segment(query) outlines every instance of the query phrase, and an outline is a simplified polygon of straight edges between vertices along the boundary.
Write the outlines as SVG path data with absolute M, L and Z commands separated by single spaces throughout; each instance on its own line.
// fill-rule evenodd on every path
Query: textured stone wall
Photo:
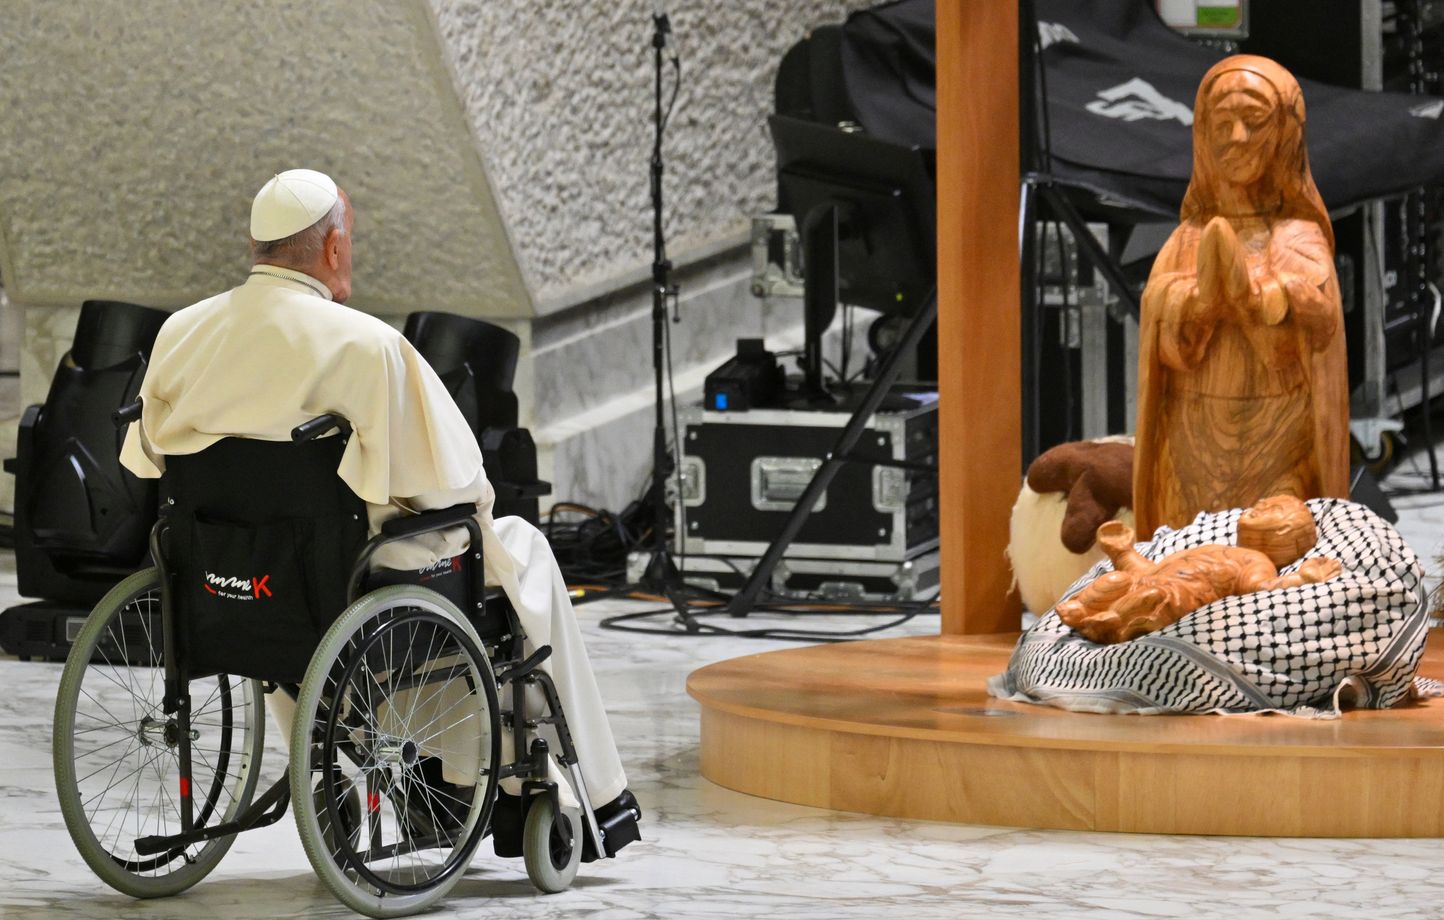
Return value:
M 536 3 L 531 0 L 432 0 L 466 109 L 480 139 L 501 208 L 533 293 L 542 304 L 573 301 L 580 290 L 592 290 L 650 265 L 652 254 L 648 169 L 652 140 L 652 3 L 641 0 Z M 682 65 L 682 82 L 664 150 L 669 246 L 678 253 L 739 234 L 751 213 L 770 209 L 775 200 L 774 157 L 764 120 L 772 110 L 773 83 L 780 56 L 813 25 L 841 21 L 848 11 L 872 4 L 845 0 L 690 0 L 667 4 Z
M 28 305 L 75 304 L 88 297 L 108 296 L 168 307 L 190 302 L 236 283 L 247 264 L 246 234 L 249 200 L 268 176 L 300 164 L 329 172 L 350 192 L 357 207 L 355 305 L 380 314 L 439 308 L 479 316 L 525 316 L 532 309 L 438 41 L 435 19 L 423 0 L 66 0 L 8 0 L 0 17 L 0 111 L 7 113 L 0 137 L 0 265 L 10 297 Z
M 234 285 L 246 267 L 245 230 L 250 198 L 272 171 L 301 164 L 329 171 L 357 204 L 355 305 L 392 321 L 414 309 L 438 309 L 501 320 L 525 342 L 517 383 L 523 423 L 535 427 L 562 497 L 620 507 L 647 473 L 651 395 L 649 296 L 642 281 L 652 258 L 647 169 L 652 137 L 651 4 L 640 2 L 473 0 L 9 0 L 0 9 L 0 106 L 11 130 L 0 132 L 0 273 L 10 296 L 25 306 L 21 404 L 43 399 L 56 363 L 69 346 L 80 300 L 104 296 L 171 308 Z M 747 255 L 738 249 L 749 215 L 772 207 L 774 155 L 765 128 L 777 62 L 813 24 L 840 21 L 861 0 L 688 0 L 669 7 L 684 77 L 666 143 L 667 232 L 682 285 L 683 323 L 672 327 L 680 396 L 731 351 L 736 335 L 781 334 L 800 320 L 794 304 L 770 310 L 747 293 Z

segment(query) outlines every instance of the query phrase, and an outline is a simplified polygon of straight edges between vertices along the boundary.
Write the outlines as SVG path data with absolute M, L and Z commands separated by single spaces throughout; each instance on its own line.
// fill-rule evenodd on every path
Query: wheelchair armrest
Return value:
M 467 551 L 477 560 L 481 559 L 482 531 L 476 519 L 477 508 L 474 503 L 462 503 L 450 507 L 392 519 L 382 525 L 381 532 L 368 541 L 355 560 L 348 584 L 348 603 L 358 598 L 373 555 L 384 545 L 419 534 L 441 530 L 453 526 L 465 526 L 469 534 L 471 548 Z M 477 596 L 481 595 L 478 581 Z
M 112 415 L 112 420 L 117 428 L 121 428 L 141 418 L 143 404 L 142 399 L 138 397 L 132 402 L 116 410 Z
M 292 441 L 298 443 L 309 441 L 320 437 L 333 429 L 338 430 L 343 438 L 351 436 L 352 429 L 348 421 L 339 415 L 331 414 L 324 414 L 301 424 L 292 429 L 291 436 Z
M 477 513 L 477 506 L 473 503 L 462 503 L 443 509 L 433 510 L 391 519 L 382 525 L 381 533 L 387 540 L 412 536 L 463 524 Z
M 534 480 L 526 482 L 493 481 L 492 484 L 497 498 L 510 500 L 540 497 L 550 494 L 551 490 L 551 483 L 543 480 Z

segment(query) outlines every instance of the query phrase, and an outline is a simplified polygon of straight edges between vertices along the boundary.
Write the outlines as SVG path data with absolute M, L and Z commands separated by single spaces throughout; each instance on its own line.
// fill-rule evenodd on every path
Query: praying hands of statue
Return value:
M 1314 543 L 1316 536 L 1311 516 L 1303 502 L 1289 495 L 1262 499 L 1240 517 L 1237 546 L 1210 544 L 1180 551 L 1154 564 L 1134 549 L 1134 531 L 1114 520 L 1099 527 L 1096 540 L 1113 562 L 1114 571 L 1104 573 L 1054 609 L 1062 621 L 1085 638 L 1100 644 L 1114 644 L 1154 632 L 1221 598 L 1324 582 L 1336 577 L 1342 569 L 1337 561 L 1319 556 L 1305 560 L 1295 572 L 1280 575 L 1278 569 L 1293 562 Z
M 1217 319 L 1227 318 L 1240 325 L 1259 324 L 1275 327 L 1288 316 L 1287 277 L 1274 277 L 1264 263 L 1250 271 L 1244 247 L 1233 227 L 1225 217 L 1215 216 L 1206 223 L 1199 245 L 1197 257 L 1197 296 L 1195 309 L 1199 314 Z

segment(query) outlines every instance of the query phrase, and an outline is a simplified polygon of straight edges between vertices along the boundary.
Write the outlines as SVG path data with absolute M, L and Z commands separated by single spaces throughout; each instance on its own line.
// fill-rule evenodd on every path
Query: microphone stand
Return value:
M 666 440 L 664 372 L 666 361 L 665 345 L 668 301 L 672 303 L 676 322 L 677 287 L 671 280 L 672 263 L 667 259 L 663 226 L 663 174 L 662 143 L 667 113 L 663 109 L 663 88 L 664 55 L 671 29 L 666 13 L 657 12 L 653 14 L 654 88 L 654 143 L 650 163 L 650 186 L 653 217 L 652 310 L 652 350 L 655 390 L 655 409 L 653 451 L 653 475 L 649 494 L 654 515 L 648 561 L 640 585 L 667 597 L 680 615 L 686 616 L 686 606 L 681 596 L 683 587 L 680 573 L 672 557 L 667 538 L 670 516 L 666 498 L 666 481 L 675 471 L 675 462 Z

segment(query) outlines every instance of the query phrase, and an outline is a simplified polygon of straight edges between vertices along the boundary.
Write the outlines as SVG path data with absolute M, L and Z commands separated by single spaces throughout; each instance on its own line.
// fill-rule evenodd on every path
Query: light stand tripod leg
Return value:
M 778 563 L 800 531 L 818 498 L 826 489 L 860 438 L 867 424 L 898 377 L 904 360 L 914 351 L 937 315 L 937 299 L 935 287 L 919 310 L 911 319 L 900 341 L 894 346 L 831 450 L 788 515 L 780 530 L 754 568 L 743 586 L 728 604 L 727 611 L 733 617 L 746 616 L 756 604 Z

